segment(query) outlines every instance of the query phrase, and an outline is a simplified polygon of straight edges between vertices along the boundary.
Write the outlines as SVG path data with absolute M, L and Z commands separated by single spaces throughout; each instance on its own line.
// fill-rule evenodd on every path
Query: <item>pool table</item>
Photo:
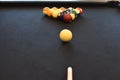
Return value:
M 6 2 L 0 2 L 0 80 L 67 80 L 66 73 L 67 67 L 71 66 L 73 69 L 73 80 L 120 80 L 120 10 L 116 2 L 114 3 L 93 3 L 71 2 L 61 2 L 63 3 L 54 2 L 48 3 L 50 2 L 39 3 L 41 2 L 15 2 L 17 3 L 11 2 L 12 3 Z M 47 6 L 48 7 L 62 7 L 60 6 L 67 7 L 80 7 L 83 9 L 83 13 L 77 19 L 72 22 L 68 23 L 55 19 L 46 16 L 42 13 L 42 9 Z M 67 43 L 60 42 L 59 35 L 60 31 L 64 29 L 69 29 L 73 33 L 73 37 L 71 41 Z

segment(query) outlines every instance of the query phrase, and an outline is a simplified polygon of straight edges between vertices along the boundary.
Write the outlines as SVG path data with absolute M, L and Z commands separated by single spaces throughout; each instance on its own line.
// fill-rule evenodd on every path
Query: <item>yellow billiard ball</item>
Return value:
M 70 14 L 72 18 L 72 20 L 75 20 L 75 14 L 71 13 Z
M 62 42 L 67 42 L 71 41 L 73 36 L 71 31 L 67 29 L 64 29 L 60 32 L 59 37 Z
M 57 10 L 54 10 L 52 13 L 52 17 L 55 18 L 57 18 L 59 13 Z

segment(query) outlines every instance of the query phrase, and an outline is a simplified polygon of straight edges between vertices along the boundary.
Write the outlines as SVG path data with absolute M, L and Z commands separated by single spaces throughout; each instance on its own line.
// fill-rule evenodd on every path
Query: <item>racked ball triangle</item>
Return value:
M 77 18 L 77 17 L 83 13 L 83 12 L 82 8 L 78 7 L 76 8 L 68 7 L 70 8 L 60 7 L 61 8 L 54 7 L 50 8 L 48 7 L 44 7 L 43 10 L 43 14 L 47 15 L 47 16 L 61 20 L 67 22 L 71 22 Z

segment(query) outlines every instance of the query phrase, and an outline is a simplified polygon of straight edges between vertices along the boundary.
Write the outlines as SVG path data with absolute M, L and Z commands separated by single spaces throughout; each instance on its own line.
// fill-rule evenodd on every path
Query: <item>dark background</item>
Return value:
M 120 80 L 120 10 L 116 8 L 109 7 L 103 6 L 96 7 L 82 6 L 83 10 L 83 14 L 78 18 L 74 21 L 70 23 L 65 23 L 65 22 L 50 18 L 47 17 L 42 14 L 42 10 L 43 6 L 0 6 L 0 80 L 66 80 L 66 70 L 69 65 L 73 68 L 74 80 Z M 66 44 L 61 42 L 59 39 L 59 33 L 62 29 L 66 29 L 64 28 L 70 29 L 73 33 L 73 38 L 71 42 Z M 68 7 L 69 5 L 65 6 Z

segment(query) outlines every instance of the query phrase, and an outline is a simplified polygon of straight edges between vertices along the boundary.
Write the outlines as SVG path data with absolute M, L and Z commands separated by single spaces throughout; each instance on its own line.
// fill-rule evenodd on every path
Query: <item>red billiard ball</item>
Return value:
M 63 20 L 66 22 L 71 22 L 72 20 L 72 15 L 71 17 L 70 13 L 65 14 L 63 16 Z

